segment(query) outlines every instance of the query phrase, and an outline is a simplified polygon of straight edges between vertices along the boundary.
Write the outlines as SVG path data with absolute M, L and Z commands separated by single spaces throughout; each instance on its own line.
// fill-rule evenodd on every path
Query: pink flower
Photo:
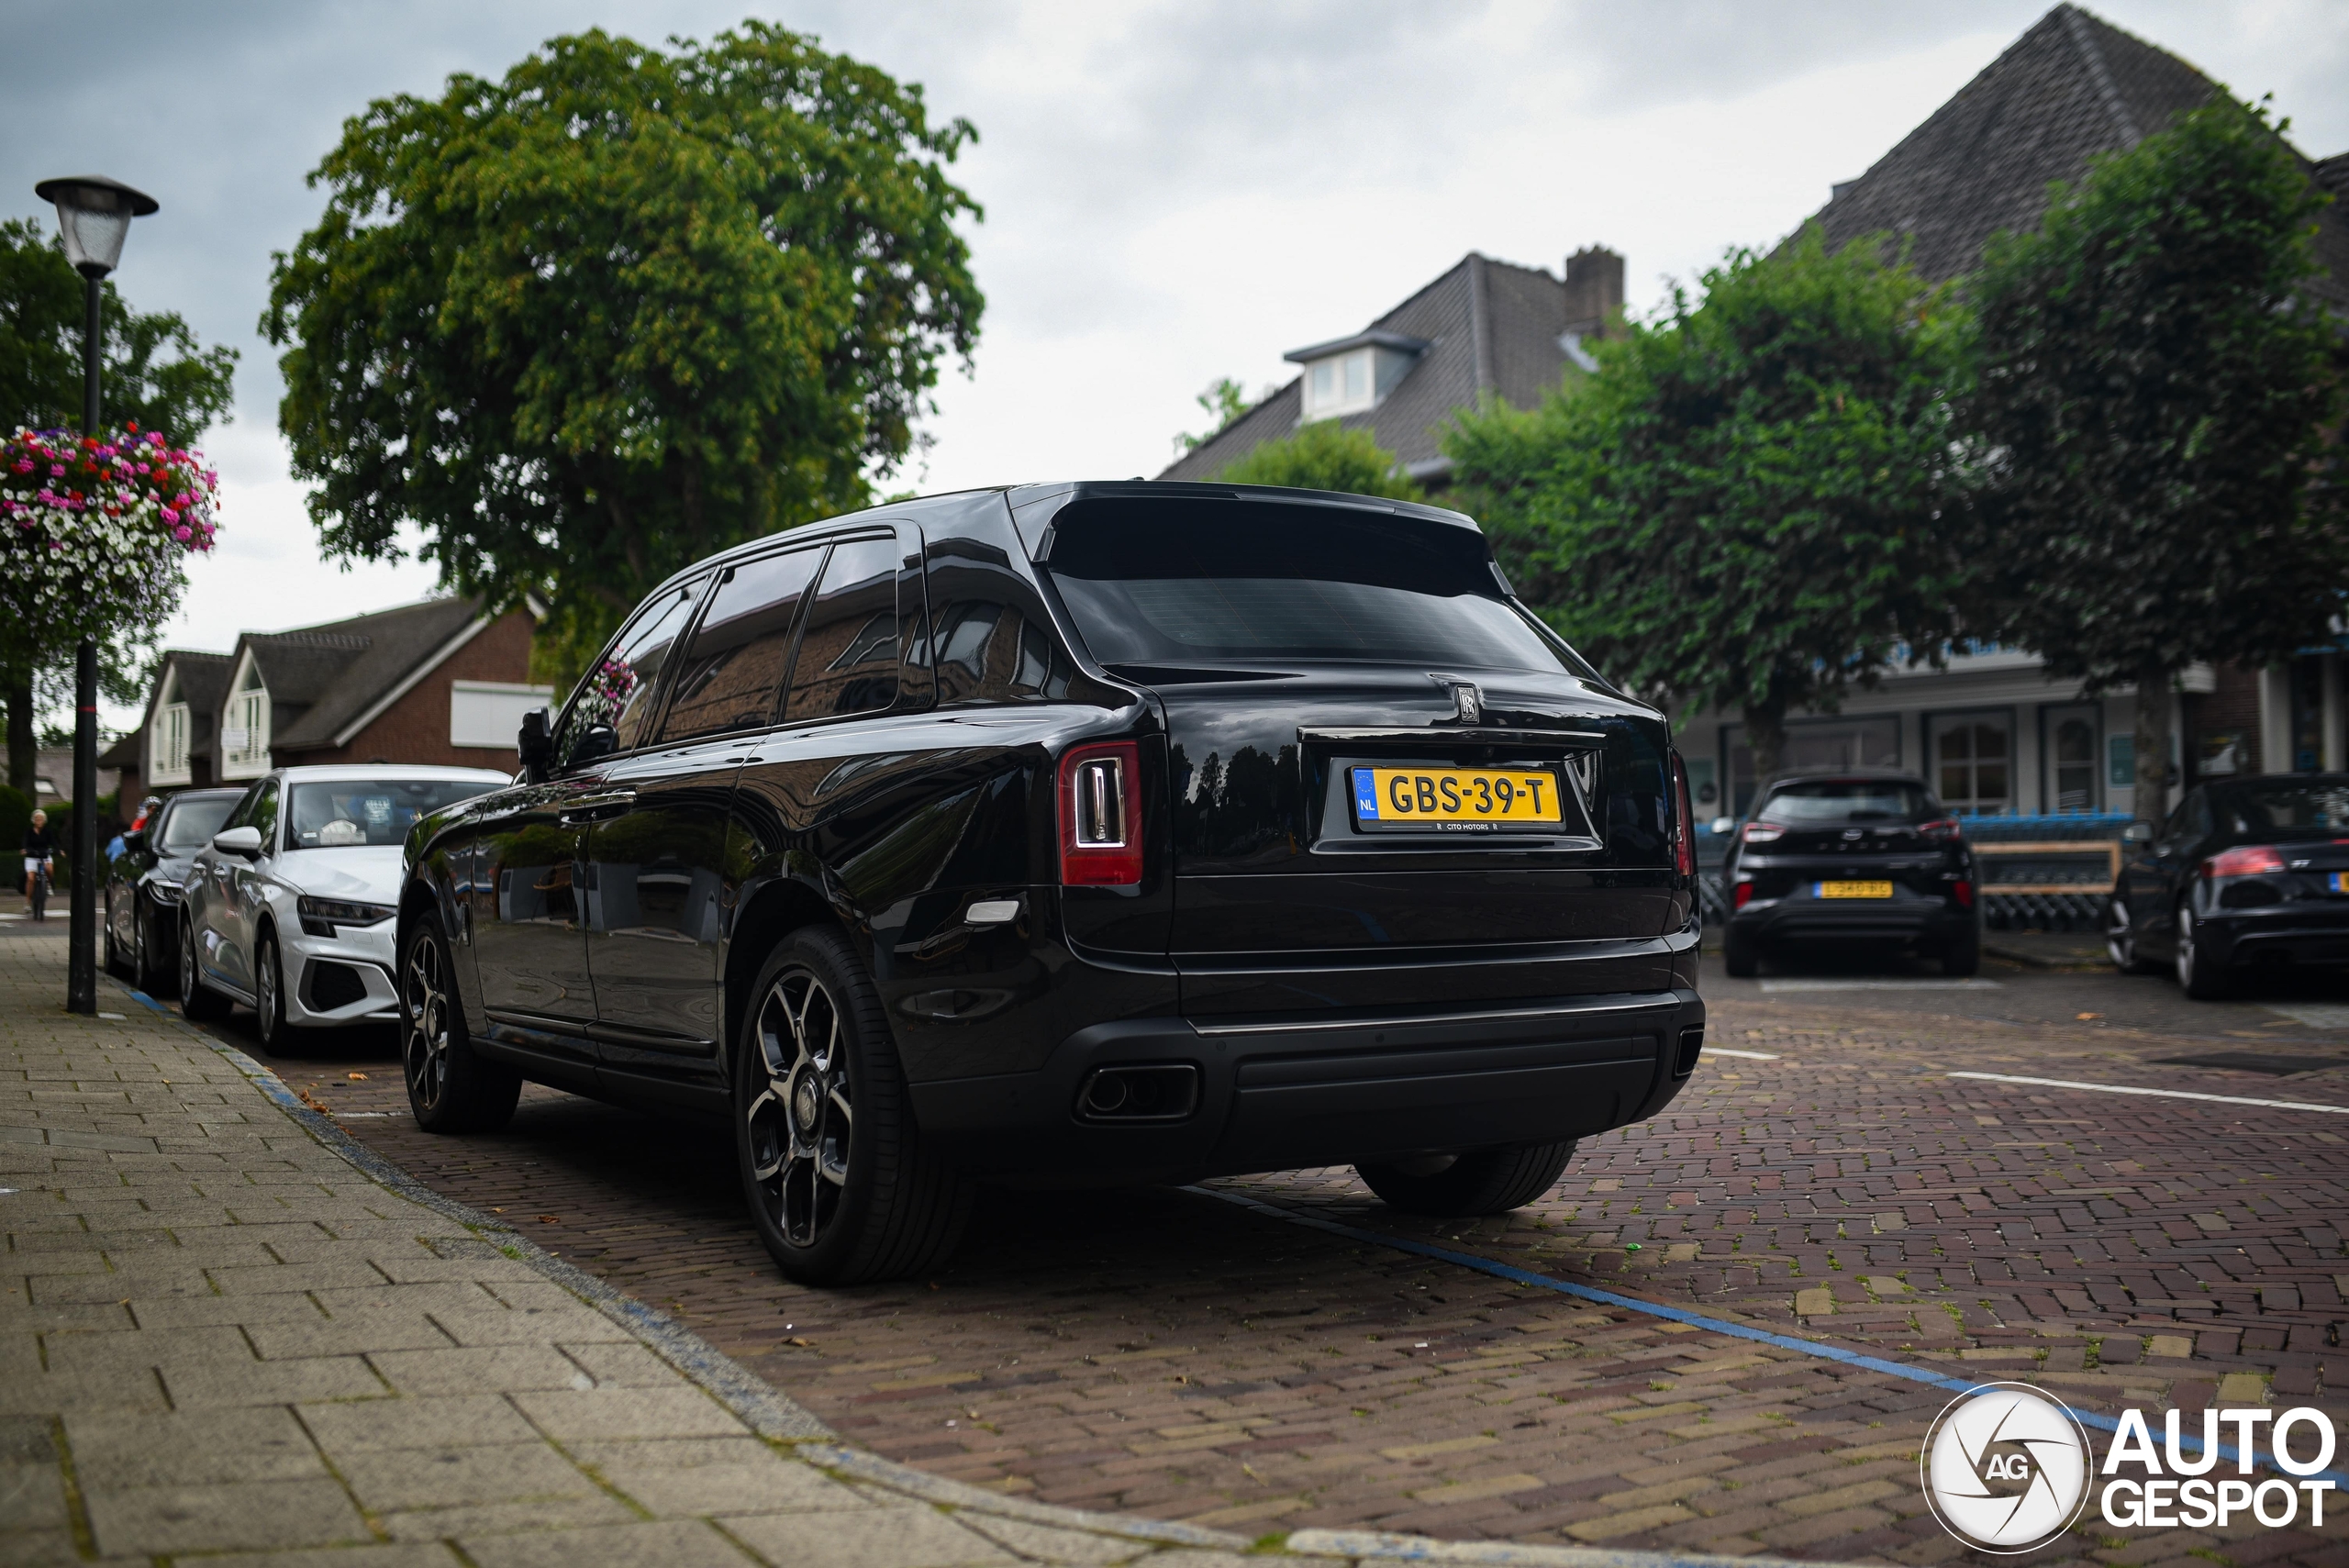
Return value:
M 186 525 L 180 525 L 173 530 L 174 539 L 184 542 L 192 538 L 192 531 Z
M 60 463 L 52 463 L 50 470 L 51 477 L 62 477 L 66 472 L 64 464 Z
M 168 524 L 177 523 L 179 517 L 178 511 L 168 506 L 161 508 L 161 517 L 163 521 Z

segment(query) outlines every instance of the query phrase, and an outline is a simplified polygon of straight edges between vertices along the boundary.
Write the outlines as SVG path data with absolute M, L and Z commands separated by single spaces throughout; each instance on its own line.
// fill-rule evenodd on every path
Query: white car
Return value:
M 219 1018 L 237 1002 L 254 1007 L 262 1043 L 276 1051 L 298 1028 L 397 1018 L 393 946 L 403 841 L 422 817 L 510 784 L 508 774 L 476 769 L 369 764 L 285 767 L 266 774 L 249 788 L 188 871 L 177 962 L 180 1001 L 190 1019 Z

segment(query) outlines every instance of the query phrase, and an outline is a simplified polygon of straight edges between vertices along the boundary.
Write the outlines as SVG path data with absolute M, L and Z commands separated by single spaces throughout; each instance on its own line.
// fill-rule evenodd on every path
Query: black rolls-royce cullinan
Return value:
M 724 1118 L 763 1240 L 790 1277 L 827 1284 L 924 1271 L 952 1250 L 975 1183 L 1145 1182 L 1350 1162 L 1385 1202 L 1412 1212 L 1470 1216 L 1522 1206 L 1553 1184 L 1580 1139 L 1654 1115 L 1689 1077 L 1702 1046 L 1693 851 L 1685 781 L 1661 714 L 1612 687 L 1514 598 L 1471 518 L 1426 506 L 1302 491 L 1131 482 L 995 489 L 896 504 L 745 544 L 677 573 L 631 616 L 557 716 L 529 716 L 516 784 L 423 820 L 409 838 L 397 935 L 406 1078 L 419 1125 L 449 1133 L 502 1125 L 524 1079 L 610 1100 Z

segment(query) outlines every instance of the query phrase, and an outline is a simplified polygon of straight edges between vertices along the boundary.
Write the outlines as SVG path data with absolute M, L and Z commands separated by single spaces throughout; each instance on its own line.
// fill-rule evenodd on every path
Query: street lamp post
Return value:
M 45 180 L 36 186 L 37 197 L 56 204 L 67 258 L 85 280 L 83 432 L 95 438 L 101 424 L 102 280 L 117 267 L 131 219 L 156 212 L 160 204 L 139 191 L 99 175 Z M 68 1011 L 95 1013 L 95 929 L 98 845 L 96 812 L 96 647 L 94 636 L 83 636 L 77 648 L 73 780 L 74 809 L 69 933 Z

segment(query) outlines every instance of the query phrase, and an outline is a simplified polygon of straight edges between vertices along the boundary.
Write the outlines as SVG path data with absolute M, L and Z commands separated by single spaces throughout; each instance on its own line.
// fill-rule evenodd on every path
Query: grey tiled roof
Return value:
M 1562 383 L 1570 363 L 1558 339 L 1567 322 L 1563 281 L 1545 271 L 1492 260 L 1473 252 L 1364 329 L 1396 332 L 1428 340 L 1431 346 L 1375 408 L 1338 420 L 1345 428 L 1366 428 L 1408 469 L 1440 461 L 1439 433 L 1453 413 L 1490 394 L 1528 408 Z M 1200 447 L 1174 462 L 1157 476 L 1164 481 L 1208 480 L 1264 441 L 1293 436 L 1300 420 L 1302 382 L 1290 381 Z
M 273 634 L 245 634 L 239 647 L 250 649 L 271 694 L 273 751 L 331 745 L 336 733 L 388 693 L 420 663 L 480 617 L 480 602 L 473 599 L 443 597 L 316 627 Z
M 2127 149 L 2221 90 L 2194 66 L 2069 4 L 2057 6 L 1857 180 L 1843 184 L 1816 217 L 1831 246 L 1882 230 L 1909 240 L 1911 262 L 1929 278 L 1948 279 L 1973 269 L 1991 234 L 2036 226 L 2052 181 L 2077 182 L 2096 153 Z M 2349 228 L 2335 207 L 2320 222 L 2319 252 L 2331 275 L 2314 292 L 2349 305 Z M 2312 176 L 2339 161 L 2310 166 Z

